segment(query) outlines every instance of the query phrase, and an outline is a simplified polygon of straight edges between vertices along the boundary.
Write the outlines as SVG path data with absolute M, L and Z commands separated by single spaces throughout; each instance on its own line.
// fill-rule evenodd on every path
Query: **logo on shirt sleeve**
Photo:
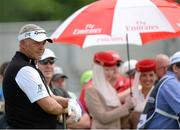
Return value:
M 38 84 L 38 89 L 37 93 L 40 93 L 45 90 L 43 90 L 43 85 L 42 84 Z

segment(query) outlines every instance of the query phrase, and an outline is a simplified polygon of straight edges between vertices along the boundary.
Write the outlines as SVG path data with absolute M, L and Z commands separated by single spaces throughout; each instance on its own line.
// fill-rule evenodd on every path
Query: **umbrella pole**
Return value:
M 128 34 L 126 32 L 126 37 L 127 45 L 126 43 L 127 47 L 127 52 L 128 66 L 128 70 L 130 70 L 130 54 L 129 47 Z M 131 77 L 129 73 L 128 75 L 130 82 L 130 96 L 132 96 L 132 90 Z

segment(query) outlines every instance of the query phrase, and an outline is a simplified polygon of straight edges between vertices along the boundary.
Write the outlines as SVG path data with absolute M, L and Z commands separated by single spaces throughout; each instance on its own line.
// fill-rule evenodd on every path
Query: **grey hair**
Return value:
M 19 34 L 23 34 L 23 33 L 37 30 L 44 30 L 44 29 L 37 25 L 33 24 L 27 24 L 25 25 L 20 29 Z

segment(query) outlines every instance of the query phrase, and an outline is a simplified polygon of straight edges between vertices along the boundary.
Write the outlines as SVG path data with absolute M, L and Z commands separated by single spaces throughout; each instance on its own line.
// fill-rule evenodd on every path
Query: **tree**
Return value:
M 96 0 L 1 0 L 0 9 L 1 7 L 0 16 L 0 22 L 7 22 L 26 21 L 33 21 L 52 20 L 63 20 L 65 19 L 75 11 L 80 8 Z

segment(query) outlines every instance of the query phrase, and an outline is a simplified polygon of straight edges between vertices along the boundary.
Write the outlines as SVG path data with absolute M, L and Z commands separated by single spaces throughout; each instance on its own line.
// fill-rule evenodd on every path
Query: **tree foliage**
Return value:
M 33 21 L 52 20 L 63 20 L 65 19 L 75 11 L 80 8 L 92 2 L 93 2 L 97 0 L 1 0 L 0 9 L 1 9 L 0 14 L 0 22 L 7 22 L 26 21 Z
M 95 0 L 0 0 L 0 10 L 1 8 L 0 15 L 0 22 L 7 22 L 26 21 L 34 21 L 53 20 L 64 20 L 74 12 L 84 6 L 92 2 L 97 1 Z M 180 1 L 180 0 L 175 0 L 179 3 Z

